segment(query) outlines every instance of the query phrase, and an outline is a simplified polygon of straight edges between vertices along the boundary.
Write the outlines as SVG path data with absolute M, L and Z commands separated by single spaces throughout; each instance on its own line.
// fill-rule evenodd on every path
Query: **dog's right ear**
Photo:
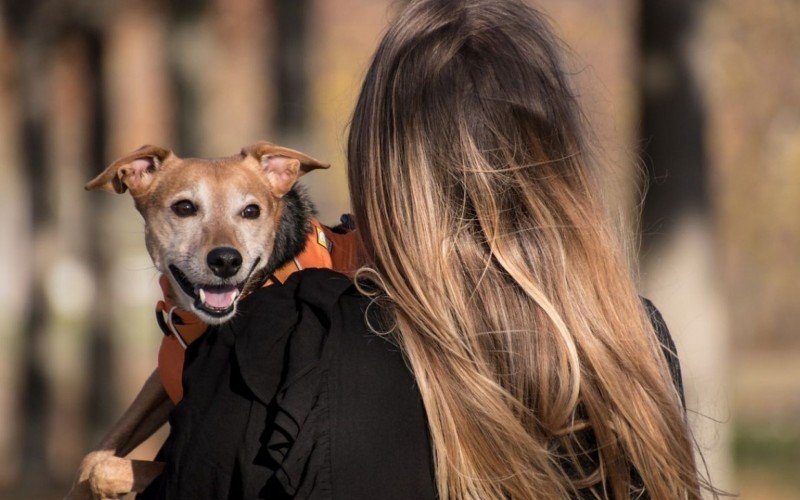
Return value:
M 259 161 L 267 178 L 273 195 L 280 198 L 287 194 L 300 176 L 316 169 L 327 169 L 331 165 L 319 161 L 301 152 L 292 149 L 279 146 L 263 141 L 242 149 L 241 154 L 245 156 L 249 155 Z
M 152 181 L 153 176 L 161 167 L 166 158 L 173 154 L 171 151 L 157 146 L 145 145 L 133 152 L 113 162 L 100 174 L 85 185 L 85 190 L 103 189 L 110 192 L 123 193 L 129 189 L 134 196 L 146 189 Z

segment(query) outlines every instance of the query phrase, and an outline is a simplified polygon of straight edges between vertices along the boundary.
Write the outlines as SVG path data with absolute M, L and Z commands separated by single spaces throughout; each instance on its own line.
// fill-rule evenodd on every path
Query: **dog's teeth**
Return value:
M 202 304 L 206 302 L 205 298 L 205 292 L 203 288 L 200 288 L 199 291 L 199 298 Z

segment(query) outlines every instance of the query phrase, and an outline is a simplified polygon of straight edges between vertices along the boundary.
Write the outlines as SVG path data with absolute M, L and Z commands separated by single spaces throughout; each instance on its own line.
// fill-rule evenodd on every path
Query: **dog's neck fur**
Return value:
M 271 275 L 279 268 L 293 259 L 302 252 L 306 244 L 307 236 L 312 230 L 311 218 L 315 215 L 315 209 L 307 194 L 302 186 L 296 185 L 283 197 L 282 201 L 285 205 L 276 234 L 272 252 L 264 272 L 265 279 Z

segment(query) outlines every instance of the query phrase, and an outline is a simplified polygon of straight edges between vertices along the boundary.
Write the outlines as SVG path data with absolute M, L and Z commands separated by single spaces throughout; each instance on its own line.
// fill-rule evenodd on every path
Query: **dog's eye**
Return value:
M 188 217 L 193 215 L 197 213 L 197 208 L 191 201 L 187 200 L 180 200 L 172 205 L 171 208 L 174 213 L 180 217 Z
M 244 208 L 241 213 L 241 217 L 248 219 L 257 219 L 260 215 L 260 206 L 252 204 Z

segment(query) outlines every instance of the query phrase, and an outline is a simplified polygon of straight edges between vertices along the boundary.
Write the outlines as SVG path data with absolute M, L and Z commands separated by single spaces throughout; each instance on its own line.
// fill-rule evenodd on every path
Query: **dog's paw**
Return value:
M 78 475 L 71 489 L 66 495 L 64 500 L 92 500 L 96 497 L 91 488 L 89 482 L 90 475 L 94 467 L 99 463 L 109 458 L 114 456 L 114 452 L 110 450 L 99 450 L 87 454 L 82 460 L 78 470 Z
M 133 491 L 134 481 L 134 475 L 131 460 L 114 456 L 110 456 L 95 464 L 90 473 L 88 481 L 91 490 L 95 497 L 103 499 L 108 498 L 116 498 L 129 493 Z

